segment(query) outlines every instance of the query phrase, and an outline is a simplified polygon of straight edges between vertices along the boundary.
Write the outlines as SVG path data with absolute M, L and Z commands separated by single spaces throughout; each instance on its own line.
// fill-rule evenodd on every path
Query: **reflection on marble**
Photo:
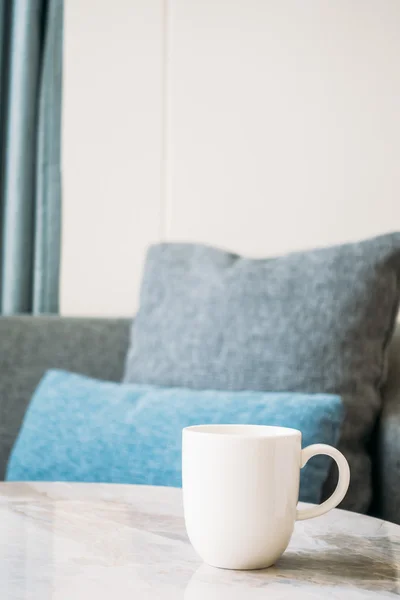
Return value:
M 0 582 L 1 598 L 7 600 L 69 600 L 117 598 L 121 600 L 259 600 L 267 597 L 276 600 L 295 598 L 299 600 L 342 599 L 362 600 L 392 598 L 400 596 L 400 527 L 372 518 L 336 510 L 322 517 L 297 523 L 290 547 L 275 566 L 263 571 L 241 572 L 219 570 L 202 564 L 187 540 L 182 515 L 181 491 L 176 489 L 129 486 L 77 484 L 31 484 L 1 483 L 0 488 Z

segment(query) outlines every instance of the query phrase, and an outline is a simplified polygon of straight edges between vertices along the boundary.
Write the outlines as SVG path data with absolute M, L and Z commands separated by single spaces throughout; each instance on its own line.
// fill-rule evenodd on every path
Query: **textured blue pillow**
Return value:
M 342 402 L 339 396 L 319 394 L 201 391 L 130 384 L 120 384 L 94 380 L 84 376 L 53 370 L 45 375 L 33 396 L 8 464 L 7 480 L 105 482 L 181 486 L 181 431 L 184 426 L 209 423 L 258 424 L 285 426 L 302 430 L 304 446 L 317 442 L 337 445 L 343 414 Z M 300 498 L 305 501 L 319 502 L 323 484 L 328 474 L 330 458 L 319 456 L 310 461 L 301 473 Z

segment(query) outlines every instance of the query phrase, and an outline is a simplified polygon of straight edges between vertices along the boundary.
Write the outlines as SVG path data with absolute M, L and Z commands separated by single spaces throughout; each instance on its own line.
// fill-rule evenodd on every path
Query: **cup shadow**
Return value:
M 263 571 L 265 578 L 274 575 L 284 579 L 293 579 L 299 582 L 314 582 L 323 585 L 331 585 L 348 584 L 366 590 L 384 590 L 399 593 L 400 589 L 399 585 L 400 569 L 399 559 L 391 541 L 385 536 L 361 538 L 360 544 L 360 537 L 342 533 L 334 534 L 318 535 L 318 541 L 322 542 L 324 546 L 306 551 L 297 552 L 289 548 L 271 569 Z

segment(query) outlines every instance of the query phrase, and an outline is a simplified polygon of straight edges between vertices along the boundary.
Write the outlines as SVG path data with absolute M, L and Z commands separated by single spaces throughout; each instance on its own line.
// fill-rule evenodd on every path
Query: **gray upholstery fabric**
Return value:
M 130 320 L 120 319 L 81 319 L 50 317 L 20 317 L 0 317 L 0 479 L 4 478 L 5 470 L 9 454 L 21 424 L 27 406 L 34 390 L 45 371 L 50 368 L 62 368 L 101 379 L 119 381 L 122 375 L 125 355 L 128 348 Z
M 358 243 L 296 253 L 273 259 L 247 259 L 207 246 L 186 244 L 163 244 L 152 247 L 148 253 L 141 294 L 141 306 L 134 325 L 134 336 L 128 357 L 124 380 L 137 383 L 210 389 L 321 392 L 341 394 L 347 411 L 339 446 L 349 460 L 352 473 L 351 486 L 341 507 L 364 512 L 371 502 L 371 463 L 366 447 L 381 405 L 380 389 L 385 380 L 386 351 L 398 309 L 400 265 L 400 234 L 391 234 Z M 335 483 L 335 473 L 333 469 L 325 490 L 327 495 Z
M 389 370 L 387 384 L 384 390 L 384 401 L 376 437 L 374 441 L 375 454 L 374 469 L 375 478 L 374 485 L 374 511 L 378 516 L 383 515 L 385 519 L 400 524 L 400 326 L 398 326 L 390 346 L 389 359 Z

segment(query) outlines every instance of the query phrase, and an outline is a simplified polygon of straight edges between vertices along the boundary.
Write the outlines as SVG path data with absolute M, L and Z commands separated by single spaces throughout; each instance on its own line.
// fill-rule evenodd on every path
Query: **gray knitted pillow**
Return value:
M 380 391 L 386 375 L 386 351 L 393 329 L 399 302 L 400 250 L 400 232 L 357 243 L 298 253 L 271 259 L 247 259 L 215 248 L 189 244 L 162 244 L 151 247 L 148 253 L 141 293 L 140 309 L 134 323 L 131 346 L 127 357 L 124 381 L 169 386 L 180 386 L 198 389 L 282 391 L 341 394 L 347 413 L 339 446 L 350 462 L 352 480 L 348 494 L 342 507 L 365 512 L 371 500 L 371 463 L 366 447 L 381 404 Z M 334 483 L 332 474 L 326 488 L 327 494 Z

